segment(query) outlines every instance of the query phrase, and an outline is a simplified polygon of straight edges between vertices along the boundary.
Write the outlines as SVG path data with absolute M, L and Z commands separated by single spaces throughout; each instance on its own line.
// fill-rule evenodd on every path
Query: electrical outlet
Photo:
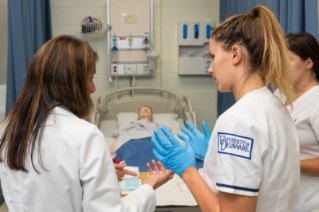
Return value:
M 115 74 L 118 72 L 118 68 L 117 65 L 112 64 L 111 69 L 112 73 Z
M 149 70 L 148 65 L 144 65 L 144 71 L 143 69 L 144 74 L 148 74 L 149 72 Z
M 124 68 L 125 75 L 126 74 L 136 74 L 136 64 L 126 64 Z

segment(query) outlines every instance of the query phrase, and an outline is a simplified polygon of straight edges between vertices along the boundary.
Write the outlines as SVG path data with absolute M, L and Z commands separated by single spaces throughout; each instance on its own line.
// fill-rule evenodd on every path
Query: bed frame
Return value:
M 93 101 L 94 105 L 94 110 L 91 116 L 90 122 L 98 126 L 101 120 L 116 120 L 116 115 L 121 112 L 134 112 L 138 113 L 139 108 L 144 105 L 150 106 L 152 109 L 154 114 L 161 113 L 172 113 L 176 114 L 185 121 L 188 120 L 196 126 L 196 116 L 194 111 L 193 111 L 191 102 L 189 98 L 184 94 L 182 98 L 182 103 L 180 108 L 179 105 L 179 98 L 178 94 L 172 92 L 164 89 L 151 87 L 129 87 L 125 88 L 118 89 L 113 92 L 104 95 L 103 98 L 99 96 Z

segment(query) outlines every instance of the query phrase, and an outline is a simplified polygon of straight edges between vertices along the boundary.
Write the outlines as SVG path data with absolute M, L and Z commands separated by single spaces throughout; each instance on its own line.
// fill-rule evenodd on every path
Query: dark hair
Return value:
M 50 40 L 41 47 L 33 57 L 29 65 L 24 85 L 20 95 L 1 127 L 2 134 L 0 140 L 0 151 L 5 150 L 5 158 L 9 168 L 16 170 L 21 170 L 27 172 L 25 165 L 25 159 L 30 149 L 31 158 L 33 167 L 37 172 L 33 162 L 33 153 L 36 148 L 38 151 L 38 159 L 41 166 L 45 170 L 41 160 L 41 141 L 46 119 L 53 108 L 59 105 L 65 105 L 72 113 L 81 118 L 87 117 L 92 107 L 92 103 L 87 83 L 88 73 L 95 65 L 98 59 L 97 53 L 90 47 L 88 43 L 80 40 L 74 36 L 61 35 Z M 1 162 L 5 159 L 1 158 Z
M 301 33 L 290 33 L 286 36 L 288 45 L 288 49 L 293 52 L 297 55 L 303 60 L 305 61 L 309 58 L 311 59 L 313 63 L 313 67 L 312 69 L 316 75 L 316 78 L 319 82 L 319 45 L 315 37 L 312 35 L 308 33 L 304 32 L 299 32 Z
M 230 50 L 233 45 L 237 45 L 241 46 L 247 50 L 247 55 L 250 67 L 248 75 L 254 73 L 258 73 L 260 77 L 264 80 L 266 86 L 277 88 L 286 96 L 288 103 L 292 102 L 292 95 L 293 93 L 291 81 L 291 65 L 288 54 L 288 50 L 282 30 L 275 16 L 270 10 L 263 6 L 256 6 L 247 14 L 235 15 L 227 19 L 215 28 L 212 33 L 212 39 L 220 43 L 225 50 Z

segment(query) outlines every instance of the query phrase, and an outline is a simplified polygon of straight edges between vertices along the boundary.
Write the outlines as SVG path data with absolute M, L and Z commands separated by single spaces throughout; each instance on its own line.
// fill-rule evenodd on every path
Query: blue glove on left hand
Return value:
M 210 131 L 206 122 L 204 122 L 202 123 L 202 127 L 204 131 L 205 135 L 201 132 L 192 124 L 188 121 L 186 121 L 186 124 L 191 131 L 190 131 L 185 127 L 184 126 L 180 129 L 189 137 L 187 137 L 179 133 L 177 134 L 179 138 L 186 142 L 187 141 L 189 141 L 192 145 L 194 149 L 196 156 L 197 156 L 202 159 L 204 159 L 206 155 L 208 147 L 208 145 L 211 135 Z
M 184 171 L 187 168 L 192 166 L 197 168 L 196 165 L 195 153 L 189 142 L 186 142 L 186 146 L 184 147 L 181 145 L 179 143 L 169 131 L 166 127 L 161 127 L 161 129 L 165 135 L 167 139 L 171 142 L 171 145 L 158 130 L 154 130 L 155 137 L 152 137 L 151 140 L 156 148 L 152 150 L 156 158 L 160 161 L 167 167 L 180 176 Z

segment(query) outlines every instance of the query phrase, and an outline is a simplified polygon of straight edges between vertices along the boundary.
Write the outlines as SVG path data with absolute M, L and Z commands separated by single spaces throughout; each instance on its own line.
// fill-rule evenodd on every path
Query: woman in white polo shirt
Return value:
M 299 202 L 293 210 L 295 212 L 304 212 L 319 211 L 319 86 L 318 82 L 319 78 L 319 46 L 317 41 L 311 34 L 302 32 L 301 33 L 289 34 L 286 36 L 289 50 L 289 55 L 293 68 L 293 80 L 294 92 L 293 103 L 287 107 L 290 112 L 296 127 L 299 139 L 300 147 L 300 169 L 301 173 L 300 180 L 300 193 Z M 285 104 L 285 98 L 277 91 L 275 93 Z
M 216 123 L 210 139 L 205 136 L 199 136 L 195 129 L 186 140 L 186 147 L 181 146 L 166 128 L 161 129 L 171 143 L 170 145 L 159 131 L 154 131 L 155 137 L 151 140 L 156 147 L 154 153 L 157 158 L 176 173 L 181 176 L 194 196 L 203 212 L 243 211 L 248 212 L 288 212 L 295 206 L 298 200 L 299 184 L 299 148 L 297 132 L 288 110 L 273 94 L 267 86 L 275 86 L 288 97 L 288 102 L 292 102 L 291 68 L 284 36 L 277 20 L 270 10 L 262 6 L 255 6 L 250 13 L 232 16 L 216 27 L 213 31 L 209 46 L 209 50 L 212 60 L 209 71 L 212 75 L 220 92 L 233 92 L 237 103 L 219 117 Z M 195 155 L 204 158 L 204 180 L 197 171 L 195 160 Z

